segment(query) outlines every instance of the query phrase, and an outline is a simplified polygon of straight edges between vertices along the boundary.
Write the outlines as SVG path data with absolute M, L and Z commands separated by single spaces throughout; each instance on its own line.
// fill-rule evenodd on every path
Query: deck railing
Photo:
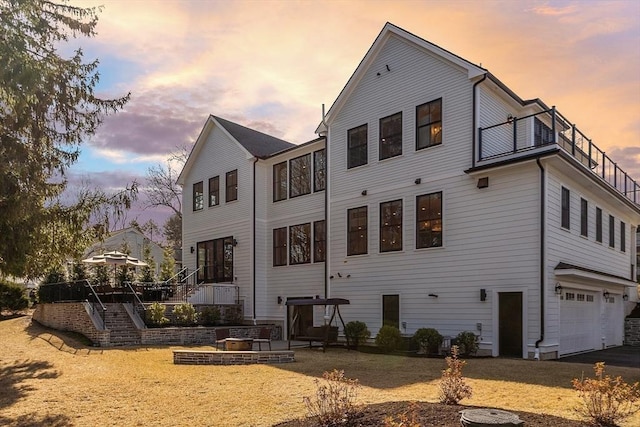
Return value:
M 478 162 L 504 160 L 510 157 L 517 156 L 536 151 L 542 152 L 559 147 L 577 160 L 592 173 L 629 200 L 640 205 L 640 184 L 617 165 L 605 152 L 600 149 L 574 125 L 553 107 L 551 109 L 522 117 L 510 117 L 504 122 L 489 126 L 478 128 Z M 534 132 L 535 120 L 538 116 L 540 121 L 539 128 L 539 133 Z
M 97 290 L 87 279 L 75 281 L 46 284 L 40 285 L 38 291 L 38 301 L 41 303 L 66 302 L 89 302 L 93 314 L 98 314 L 102 320 L 104 326 L 106 307 L 101 299 Z

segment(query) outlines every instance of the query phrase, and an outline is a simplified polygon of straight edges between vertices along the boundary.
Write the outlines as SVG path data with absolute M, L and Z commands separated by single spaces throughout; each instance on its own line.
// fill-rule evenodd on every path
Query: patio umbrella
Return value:
M 101 255 L 95 255 L 89 258 L 83 259 L 82 262 L 87 264 L 96 265 L 114 265 L 114 280 L 115 278 L 115 267 L 118 266 L 124 266 L 124 265 L 137 267 L 138 266 L 147 266 L 148 264 L 134 257 L 132 257 L 127 254 L 117 251 L 109 251 L 111 252 L 106 252 Z

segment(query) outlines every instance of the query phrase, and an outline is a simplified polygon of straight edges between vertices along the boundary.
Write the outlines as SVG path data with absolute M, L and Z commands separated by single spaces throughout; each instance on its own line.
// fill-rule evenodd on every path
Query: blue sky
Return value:
M 554 105 L 638 181 L 640 177 L 640 2 L 634 1 L 339 1 L 241 1 L 71 0 L 71 4 L 82 6 L 106 5 L 100 15 L 95 39 L 79 39 L 88 60 L 99 58 L 101 79 L 98 92 L 104 97 L 117 97 L 132 92 L 131 100 L 122 112 L 107 119 L 96 135 L 83 146 L 80 161 L 71 169 L 72 175 L 88 177 L 96 185 L 118 187 L 135 178 L 143 183 L 147 167 L 164 161 L 170 152 L 193 143 L 209 114 L 214 114 L 298 144 L 313 139 L 323 103 L 329 108 L 387 20 L 472 62 L 481 64 L 524 99 L 540 98 L 548 105 Z M 152 217 L 161 224 L 168 214 L 138 208 L 128 217 L 143 222 Z

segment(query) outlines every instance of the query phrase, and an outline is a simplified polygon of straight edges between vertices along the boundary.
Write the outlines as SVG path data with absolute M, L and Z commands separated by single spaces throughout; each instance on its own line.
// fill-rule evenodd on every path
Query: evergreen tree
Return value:
M 160 279 L 161 281 L 165 281 L 170 279 L 176 274 L 175 269 L 175 265 L 174 250 L 170 245 L 164 248 L 163 256 L 163 260 L 161 264 Z
M 140 281 L 143 282 L 156 282 L 155 272 L 156 268 L 156 264 L 152 254 L 151 249 L 149 244 L 145 244 L 143 250 L 144 262 L 146 262 L 148 266 L 143 266 L 141 270 Z

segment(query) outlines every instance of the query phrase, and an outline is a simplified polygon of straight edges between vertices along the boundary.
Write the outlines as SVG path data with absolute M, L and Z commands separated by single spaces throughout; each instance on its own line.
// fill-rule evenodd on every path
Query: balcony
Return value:
M 508 117 L 507 121 L 493 125 L 479 128 L 477 166 L 489 164 L 516 159 L 524 156 L 542 154 L 560 149 L 574 158 L 587 170 L 627 199 L 636 204 L 640 205 L 640 185 L 601 150 L 574 125 L 553 108 L 545 111 L 522 117 Z

